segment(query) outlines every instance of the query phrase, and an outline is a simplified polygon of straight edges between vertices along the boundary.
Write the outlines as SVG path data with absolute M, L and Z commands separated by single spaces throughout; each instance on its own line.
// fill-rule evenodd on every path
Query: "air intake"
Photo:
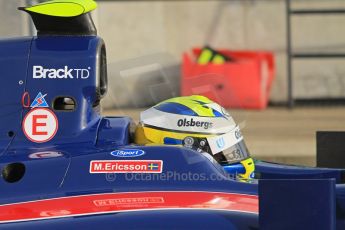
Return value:
M 90 14 L 90 12 L 96 8 L 97 4 L 92 0 L 54 0 L 31 6 L 17 8 L 20 10 L 27 12 L 31 17 L 38 32 L 37 34 L 38 36 L 43 35 L 97 35 L 97 31 Z

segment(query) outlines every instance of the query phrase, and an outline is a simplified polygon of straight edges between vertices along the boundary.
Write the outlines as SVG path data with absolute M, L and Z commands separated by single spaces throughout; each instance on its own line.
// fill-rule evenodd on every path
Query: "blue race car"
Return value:
M 57 0 L 19 9 L 30 13 L 38 32 L 38 36 L 0 40 L 0 65 L 2 81 L 0 116 L 0 168 L 2 176 L 0 180 L 0 229 L 212 229 L 345 229 L 345 189 L 342 184 L 344 171 L 340 169 L 306 168 L 255 161 L 255 178 L 247 181 L 240 180 L 230 175 L 237 170 L 242 170 L 239 164 L 230 167 L 211 160 L 195 148 L 174 146 L 170 142 L 165 145 L 135 145 L 133 141 L 133 121 L 127 117 L 103 117 L 100 113 L 100 102 L 107 92 L 107 74 L 106 51 L 104 42 L 98 35 L 89 12 L 97 6 L 92 0 Z

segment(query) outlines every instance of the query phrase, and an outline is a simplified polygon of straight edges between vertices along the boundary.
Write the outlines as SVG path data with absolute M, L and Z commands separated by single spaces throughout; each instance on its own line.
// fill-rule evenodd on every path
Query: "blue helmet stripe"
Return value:
M 177 139 L 168 137 L 165 137 L 164 140 L 164 144 L 171 145 L 182 145 L 182 140 Z
M 213 113 L 215 116 L 216 117 L 224 117 L 224 115 L 218 111 L 214 109 L 213 108 Z

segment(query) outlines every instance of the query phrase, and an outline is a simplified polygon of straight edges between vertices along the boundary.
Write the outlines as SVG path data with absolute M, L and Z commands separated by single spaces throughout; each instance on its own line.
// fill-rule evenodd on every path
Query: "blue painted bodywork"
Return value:
M 1 147 L 0 170 L 12 163 L 21 163 L 25 165 L 25 173 L 22 179 L 14 183 L 8 183 L 4 179 L 0 179 L 0 204 L 6 204 L 59 197 L 114 192 L 139 191 L 221 191 L 235 193 L 257 194 L 257 188 L 253 185 L 229 180 L 221 166 L 214 164 L 202 155 L 194 151 L 177 147 L 139 146 L 146 153 L 140 157 L 141 160 L 158 159 L 164 162 L 164 173 L 177 172 L 181 174 L 191 174 L 203 175 L 203 181 L 179 180 L 158 180 L 151 182 L 140 180 L 129 180 L 127 174 L 118 174 L 115 179 L 107 174 L 89 174 L 90 160 L 112 160 L 116 158 L 110 152 L 120 149 L 139 148 L 131 143 L 131 127 L 133 123 L 129 117 L 101 117 L 99 105 L 95 105 L 97 98 L 96 90 L 97 84 L 97 51 L 102 41 L 98 36 L 42 36 L 40 37 L 6 40 L 0 40 L 0 63 L 5 91 L 1 91 L 0 106 L 0 113 L 3 119 L 0 120 L 1 133 L 0 140 Z M 146 218 L 171 220 L 178 219 L 190 219 L 190 226 L 198 226 L 217 223 L 218 228 L 241 227 L 249 225 L 240 219 L 248 219 L 239 214 L 220 211 L 172 211 L 150 212 L 138 215 L 134 213 L 78 218 L 2 224 L 1 229 L 42 228 L 71 228 L 75 226 L 83 226 L 87 229 L 95 225 L 104 229 L 111 229 L 111 223 L 130 222 L 128 229 L 136 227 L 133 220 L 141 221 Z M 73 98 L 76 103 L 75 111 L 54 111 L 59 122 L 59 128 L 56 135 L 52 140 L 45 143 L 34 143 L 27 139 L 21 128 L 21 120 L 31 109 L 24 108 L 21 102 L 24 92 L 28 92 L 32 99 L 40 92 L 47 95 L 45 99 L 52 109 L 53 100 L 60 96 L 67 96 Z M 74 69 L 90 69 L 90 77 L 86 79 L 33 79 L 33 66 L 42 66 L 48 69 L 59 69 L 67 66 Z M 62 157 L 33 159 L 29 157 L 31 153 L 50 151 L 62 153 Z M 150 228 L 156 226 L 167 226 L 166 222 L 155 222 L 149 221 L 143 227 Z M 251 226 L 257 226 L 257 214 L 247 214 Z M 194 216 L 214 215 L 210 220 L 205 219 L 201 221 Z M 212 179 L 211 175 L 216 175 L 217 179 Z M 229 217 L 222 221 L 224 215 Z
M 137 146 L 131 143 L 132 120 L 127 117 L 102 117 L 97 100 L 97 51 L 103 40 L 96 36 L 42 36 L 0 41 L 0 68 L 2 72 L 2 85 L 4 89 L 0 93 L 0 169 L 2 170 L 9 164 L 18 162 L 25 165 L 25 173 L 22 179 L 14 183 L 9 183 L 0 178 L 0 204 L 4 204 L 69 196 L 115 192 L 150 191 L 207 191 L 258 195 L 258 183 L 244 183 L 233 180 L 221 166 L 208 160 L 205 156 L 192 150 L 179 147 L 163 146 Z M 180 210 L 175 210 L 135 212 L 59 219 L 2 224 L 0 229 L 95 229 L 116 229 L 118 225 L 122 229 L 137 229 L 139 222 L 142 229 L 201 229 L 206 226 L 219 229 L 258 229 L 258 216 L 254 214 L 221 211 L 201 210 Z M 51 108 L 54 98 L 61 96 L 72 97 L 76 103 L 75 111 L 54 111 L 59 121 L 59 128 L 57 134 L 51 141 L 39 144 L 28 141 L 21 128 L 22 119 L 30 110 L 22 106 L 21 99 L 25 91 L 33 98 L 40 92 L 48 94 L 45 98 Z M 203 175 L 198 180 L 192 179 L 184 180 L 175 178 L 156 180 L 134 179 L 127 174 L 89 174 L 90 160 L 114 160 L 118 158 L 110 154 L 113 150 L 132 149 L 145 150 L 145 154 L 140 156 L 140 160 L 160 160 L 164 162 L 163 174 L 169 175 L 173 173 Z M 336 191 L 337 207 L 337 221 L 338 229 L 344 229 L 345 189 L 343 185 L 343 170 L 329 169 L 305 168 L 260 162 L 256 162 L 256 174 L 262 179 L 336 179 L 338 185 Z M 35 64 L 50 69 L 59 69 L 66 67 L 77 69 L 90 69 L 90 76 L 86 79 L 33 79 L 33 68 Z M 62 152 L 62 157 L 33 159 L 28 155 L 43 151 Z M 138 160 L 137 156 L 128 159 Z

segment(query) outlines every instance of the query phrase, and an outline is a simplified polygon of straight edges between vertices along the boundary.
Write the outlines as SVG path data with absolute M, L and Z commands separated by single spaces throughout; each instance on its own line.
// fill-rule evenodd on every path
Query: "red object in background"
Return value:
M 239 51 L 219 50 L 224 55 L 232 57 L 236 61 L 223 64 L 211 64 L 201 65 L 195 62 L 202 49 L 193 49 L 193 57 L 186 53 L 183 56 L 181 88 L 181 93 L 183 96 L 196 95 L 203 95 L 227 108 L 263 109 L 267 107 L 270 90 L 275 73 L 274 58 L 273 54 L 269 52 L 253 51 Z

